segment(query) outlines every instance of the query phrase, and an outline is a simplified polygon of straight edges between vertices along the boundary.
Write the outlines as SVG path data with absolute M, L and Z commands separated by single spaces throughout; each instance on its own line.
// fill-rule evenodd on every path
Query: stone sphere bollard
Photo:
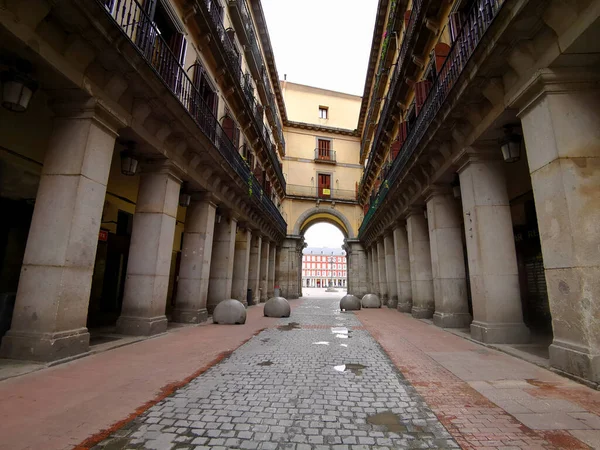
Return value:
M 265 304 L 264 309 L 264 317 L 274 317 L 276 318 L 289 317 L 291 312 L 291 308 L 288 301 L 284 298 L 279 296 L 270 298 Z
M 381 302 L 379 298 L 376 294 L 366 294 L 362 299 L 362 307 L 365 308 L 380 308 L 381 306 Z
M 216 324 L 244 324 L 246 321 L 246 310 L 244 306 L 240 301 L 233 299 L 229 299 L 219 302 L 213 312 L 213 322 Z
M 340 301 L 340 310 L 344 311 L 360 310 L 361 308 L 361 301 L 356 296 L 352 295 L 345 295 Z

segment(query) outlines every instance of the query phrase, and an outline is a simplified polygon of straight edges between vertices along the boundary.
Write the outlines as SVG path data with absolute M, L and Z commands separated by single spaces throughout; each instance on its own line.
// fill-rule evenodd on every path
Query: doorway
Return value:
M 318 198 L 331 198 L 331 174 L 326 174 L 318 173 Z

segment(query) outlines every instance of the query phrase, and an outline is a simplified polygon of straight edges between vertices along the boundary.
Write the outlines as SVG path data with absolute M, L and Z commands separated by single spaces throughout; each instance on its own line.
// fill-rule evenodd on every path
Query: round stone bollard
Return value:
M 213 322 L 216 324 L 244 324 L 246 321 L 246 310 L 244 306 L 240 301 L 233 299 L 230 299 L 219 302 L 213 312 Z
M 340 301 L 340 310 L 345 311 L 360 310 L 361 308 L 361 301 L 356 296 L 352 295 L 345 295 Z
M 286 299 L 282 297 L 277 296 L 271 298 L 265 303 L 264 310 L 264 316 L 267 317 L 281 318 L 290 316 L 291 310 L 289 303 Z
M 362 299 L 362 307 L 365 308 L 380 308 L 381 306 L 381 301 L 379 297 L 375 294 L 366 294 Z

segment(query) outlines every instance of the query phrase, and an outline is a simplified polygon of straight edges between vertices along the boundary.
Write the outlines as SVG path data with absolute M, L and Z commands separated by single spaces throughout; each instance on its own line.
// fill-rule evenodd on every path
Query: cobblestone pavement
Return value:
M 339 312 L 339 296 L 324 298 L 311 298 L 295 309 L 291 318 L 281 320 L 279 327 L 265 330 L 238 349 L 228 358 L 154 406 L 96 446 L 93 450 L 141 449 L 222 449 L 231 448 L 254 449 L 331 449 L 458 448 L 457 444 L 408 381 L 401 375 L 376 342 L 353 314 Z

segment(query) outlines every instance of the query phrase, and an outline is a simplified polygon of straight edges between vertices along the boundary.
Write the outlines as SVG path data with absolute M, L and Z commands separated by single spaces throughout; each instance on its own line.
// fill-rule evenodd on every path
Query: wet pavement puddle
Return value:
M 313 342 L 313 345 L 327 345 L 331 344 L 327 341 L 321 341 L 317 342 Z
M 295 329 L 299 329 L 301 328 L 299 323 L 295 322 L 290 322 L 290 323 L 276 327 L 281 331 L 290 331 Z
M 384 427 L 388 432 L 402 433 L 407 431 L 407 427 L 403 424 L 402 424 L 399 416 L 390 411 L 386 411 L 378 414 L 367 416 L 367 423 Z
M 343 339 L 347 339 L 350 337 L 348 328 L 344 327 L 333 327 L 332 326 L 331 331 L 335 336 L 337 338 Z
M 264 361 L 260 363 L 258 363 L 258 366 L 269 366 L 273 365 L 273 362 L 271 361 Z
M 335 370 L 339 372 L 344 372 L 349 371 L 353 373 L 357 376 L 362 376 L 362 370 L 368 367 L 361 364 L 352 363 L 348 363 L 350 364 L 338 365 L 340 366 L 334 366 L 334 370 Z

